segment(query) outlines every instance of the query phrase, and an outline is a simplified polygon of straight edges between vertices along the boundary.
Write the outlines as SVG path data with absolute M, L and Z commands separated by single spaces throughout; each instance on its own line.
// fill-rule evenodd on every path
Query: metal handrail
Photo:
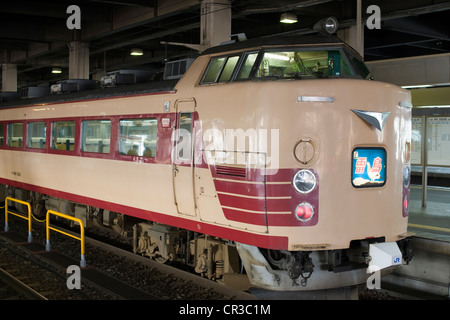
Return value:
M 81 219 L 75 218 L 71 216 L 57 212 L 52 210 L 48 210 L 46 216 L 46 251 L 51 251 L 50 240 L 50 229 L 80 241 L 81 243 L 81 256 L 80 267 L 86 267 L 85 252 L 85 238 L 84 240 L 85 230 L 84 225 Z M 78 237 L 63 231 L 50 226 L 50 214 L 57 216 L 79 223 L 80 227 L 80 237 Z
M 5 224 L 4 231 L 7 232 L 9 231 L 8 214 L 8 213 L 14 215 L 23 219 L 28 220 L 28 242 L 32 242 L 33 241 L 32 234 L 32 222 L 31 217 L 32 217 L 30 204 L 24 201 L 16 199 L 10 197 L 6 197 L 5 200 Z M 8 210 L 8 200 L 10 201 L 19 203 L 24 205 L 27 206 L 28 210 L 28 217 L 24 216 Z

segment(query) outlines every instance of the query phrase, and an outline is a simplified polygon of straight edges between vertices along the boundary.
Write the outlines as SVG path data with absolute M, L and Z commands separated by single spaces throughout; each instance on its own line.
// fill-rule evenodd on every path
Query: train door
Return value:
M 195 99 L 184 99 L 175 101 L 176 114 L 177 116 L 175 138 L 172 157 L 173 161 L 173 174 L 174 200 L 177 207 L 178 213 L 192 216 L 196 216 L 196 210 L 194 181 L 195 169 L 194 160 L 195 130 L 193 116 L 195 111 L 196 105 Z

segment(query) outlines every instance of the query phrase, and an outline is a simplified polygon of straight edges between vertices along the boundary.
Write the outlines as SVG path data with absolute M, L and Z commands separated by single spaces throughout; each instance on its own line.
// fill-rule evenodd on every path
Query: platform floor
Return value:
M 422 208 L 422 186 L 415 186 L 414 184 L 411 188 L 411 195 L 408 231 L 415 233 L 418 236 L 446 241 L 450 241 L 450 188 L 432 187 L 427 188 L 426 208 Z

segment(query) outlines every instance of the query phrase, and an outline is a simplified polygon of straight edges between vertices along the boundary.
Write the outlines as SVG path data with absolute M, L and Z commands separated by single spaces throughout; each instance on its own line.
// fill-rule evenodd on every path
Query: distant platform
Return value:
M 422 208 L 422 186 L 417 186 L 413 185 L 411 188 L 411 196 L 408 226 L 408 231 L 414 233 L 418 236 L 450 242 L 450 188 L 436 187 L 427 186 L 427 190 L 426 207 Z

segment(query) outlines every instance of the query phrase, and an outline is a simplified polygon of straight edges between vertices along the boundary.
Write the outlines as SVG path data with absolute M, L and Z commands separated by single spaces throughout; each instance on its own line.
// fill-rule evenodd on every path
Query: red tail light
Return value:
M 312 218 L 314 214 L 314 210 L 312 206 L 308 203 L 306 202 L 302 202 L 304 203 L 299 204 L 296 209 L 295 211 L 295 215 L 298 220 L 303 222 L 308 221 Z

